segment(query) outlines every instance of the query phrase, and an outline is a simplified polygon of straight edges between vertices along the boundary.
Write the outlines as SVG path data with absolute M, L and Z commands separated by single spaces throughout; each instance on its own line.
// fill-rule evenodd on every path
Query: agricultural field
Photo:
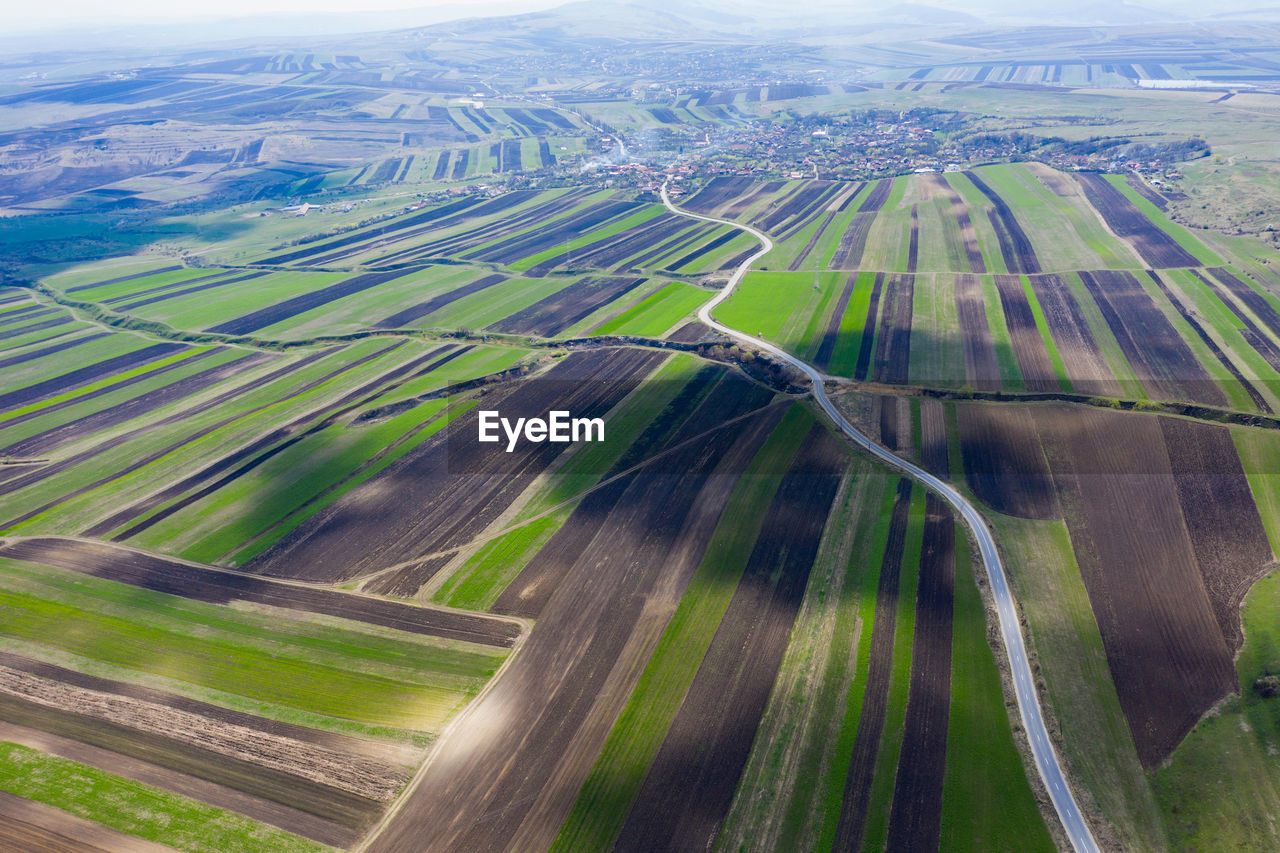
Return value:
M 365 304 L 386 279 L 273 269 L 238 273 L 259 284 L 192 327 L 181 312 L 144 317 L 145 308 L 206 293 L 237 273 L 142 263 L 103 272 L 79 268 L 55 274 L 12 310 L 20 330 L 66 318 L 17 338 L 6 401 L 3 564 L 8 574 L 4 653 L 14 696 L 1 715 L 5 741 L 68 761 L 48 771 L 102 774 L 103 785 L 142 785 L 168 809 L 217 808 L 242 814 L 257 837 L 281 829 L 307 840 L 343 847 L 377 825 L 376 847 L 431 829 L 441 849 L 473 843 L 470 813 L 498 795 L 524 804 L 485 829 L 518 845 L 577 848 L 577 833 L 647 848 L 654 838 L 727 838 L 766 818 L 756 803 L 776 754 L 814 754 L 818 728 L 800 736 L 774 684 L 827 696 L 812 724 L 843 735 L 849 750 L 827 759 L 823 787 L 784 805 L 794 832 L 833 835 L 843 820 L 867 822 L 872 833 L 969 839 L 1030 819 L 1044 847 L 1050 838 L 1019 760 L 1001 692 L 966 549 L 949 514 L 917 490 L 903 499 L 893 531 L 874 519 L 903 485 L 850 451 L 799 402 L 695 354 L 621 346 L 567 352 L 531 346 L 604 286 L 606 298 L 641 288 L 645 278 L 557 277 L 577 298 L 535 302 L 495 323 L 494 338 L 442 339 L 399 320 L 307 339 L 279 333 L 290 313 L 381 318 L 394 306 Z M 317 769 L 312 785 L 288 783 L 276 768 L 292 760 L 214 739 L 203 730 L 226 725 L 394 757 L 396 770 L 374 791 Z M 563 444 L 523 444 L 508 456 L 470 442 L 481 405 L 529 416 L 555 408 L 608 417 L 615 440 L 562 453 Z M 677 279 L 601 319 L 594 335 L 682 335 L 705 291 Z M 1004 750 L 997 790 L 976 819 L 944 814 L 943 792 L 994 737 Z M 869 679 L 924 746 L 880 733 L 894 726 L 846 710 L 845 697 Z M 672 764 L 674 746 L 692 736 L 718 743 L 695 776 Z M 954 676 L 989 709 L 986 714 L 925 700 Z M 702 788 L 715 782 L 715 808 L 684 819 L 661 802 Z M 590 806 L 623 749 L 628 789 L 603 813 Z M 441 304 L 475 280 L 453 264 L 417 305 Z M 879 784 L 866 804 L 851 756 L 858 727 Z M 229 653 L 256 672 L 251 680 L 196 662 Z M 145 820 L 87 812 L 82 816 L 150 838 Z M 454 719 L 476 730 L 479 741 L 436 739 Z M 329 667 L 349 674 L 321 694 L 306 685 Z M 510 706 L 529 709 L 528 721 L 489 728 Z M 892 572 L 880 604 L 862 604 L 862 593 Z M 737 673 L 732 650 L 750 644 L 754 669 Z M 882 569 L 884 541 L 913 541 Z M 476 747 L 512 757 L 506 765 L 473 760 Z M 10 792 L 59 805 L 53 794 L 15 785 Z M 980 651 L 976 660 L 952 661 L 952 642 Z M 65 641 L 48 639 L 54 622 L 77 624 Z M 872 612 L 901 626 L 871 636 Z M 425 753 L 433 768 L 400 793 Z M 182 754 L 194 742 L 213 755 L 199 764 Z M 835 639 L 850 652 L 808 659 Z M 654 716 L 640 748 L 633 719 Z M 141 642 L 169 649 L 162 658 L 137 654 Z M 364 315 L 336 312 L 343 299 L 360 301 Z M 399 796 L 398 817 L 382 825 L 377 818 Z M 194 850 L 218 843 L 207 836 L 181 842 Z M 554 761 L 554 786 L 533 782 Z M 312 290 L 294 276 L 329 276 Z M 91 367 L 69 368 L 82 353 L 94 353 Z M 1011 819 L 995 806 L 1021 802 Z M 768 746 L 743 732 L 768 731 Z M 958 594 L 968 615 L 952 618 Z
M 918 6 L 872 11 L 856 37 L 801 7 L 780 13 L 676 4 L 542 11 L 377 32 L 147 50 L 106 38 L 92 51 L 0 47 L 0 849 L 82 851 L 830 851 L 1269 850 L 1280 848 L 1280 627 L 1280 250 L 1272 223 L 1280 66 L 1276 25 L 1248 20 L 1016 26 Z M 577 424 L 565 442 L 538 426 L 562 411 Z
M 528 349 L 380 337 L 316 345 L 304 356 L 269 349 L 256 334 L 249 343 L 149 344 L 133 333 L 91 324 L 58 305 L 24 313 L 17 323 L 68 314 L 68 341 L 19 346 L 14 366 L 101 349 L 98 364 L 41 380 L 15 370 L 4 421 L 12 470 L 4 480 L 10 600 L 5 632 L 17 699 L 9 707 L 10 741 L 39 746 L 56 735 L 56 755 L 190 797 L 166 772 L 226 784 L 230 772 L 217 756 L 200 766 L 154 744 L 158 724 L 179 744 L 209 716 L 245 724 L 248 715 L 346 736 L 390 740 L 408 768 L 452 713 L 491 676 L 514 643 L 513 666 L 469 716 L 516 695 L 545 721 L 548 737 L 511 767 L 513 786 L 563 737 L 596 746 L 570 755 L 553 799 L 508 816 L 510 836 L 553 844 L 577 825 L 575 801 L 590 794 L 626 718 L 646 705 L 644 668 L 684 658 L 689 648 L 759 643 L 759 672 L 737 677 L 710 663 L 687 676 L 687 707 L 639 766 L 665 792 L 662 744 L 708 723 L 696 703 L 738 695 L 722 748 L 719 815 L 687 831 L 714 835 L 750 788 L 751 740 L 730 734 L 748 720 L 771 719 L 767 706 L 804 604 L 828 596 L 808 584 L 838 492 L 845 519 L 886 490 L 887 478 L 870 470 L 848 471 L 847 451 L 803 409 L 723 368 L 700 367 L 697 359 L 627 348 L 570 354 L 547 367 Z M 616 413 L 624 439 L 595 453 L 560 458 L 555 445 L 530 445 L 514 458 L 471 452 L 455 438 L 475 430 L 474 379 L 528 372 L 538 375 L 486 390 L 486 404 L 531 414 L 562 406 L 581 414 Z M 279 776 L 257 773 L 242 796 L 205 802 L 327 844 L 347 845 L 410 776 L 402 769 L 376 796 L 302 786 L 285 796 Z M 271 618 L 280 608 L 326 620 L 353 620 L 439 647 L 408 671 L 348 664 L 354 684 L 319 696 L 305 689 L 321 647 L 362 648 L 349 634 L 311 636 L 299 622 L 296 653 L 234 606 L 239 601 Z M 100 280 L 82 272 L 53 279 L 52 292 L 110 305 L 209 283 L 163 267 Z M 887 786 L 883 802 L 912 826 L 931 820 L 942 833 L 942 763 L 925 780 Z M 696 287 L 681 285 L 654 294 L 614 325 L 648 322 L 671 328 L 698 303 Z M 121 632 L 120 616 L 145 602 L 160 615 L 129 627 L 170 651 L 163 660 L 142 660 L 104 640 Z M 190 667 L 220 643 L 235 644 L 237 660 L 263 655 L 259 682 Z M 570 665 L 576 676 L 616 685 L 587 704 L 554 690 L 549 668 Z M 449 804 L 431 791 L 457 778 L 428 773 L 408 796 L 404 811 L 417 822 Z M 600 600 L 582 602 L 576 577 L 604 565 L 630 581 Z M 739 591 L 685 628 L 662 627 L 702 601 L 726 571 Z M 476 605 L 495 616 L 413 607 L 336 591 L 333 583 L 384 596 Z M 840 533 L 841 544 L 824 544 L 824 583 L 844 584 L 853 545 Z M 810 804 L 828 823 L 842 814 L 843 769 L 833 764 L 826 805 Z M 911 664 L 909 636 L 897 661 L 897 703 L 908 703 Z M 69 644 L 45 640 L 51 620 L 84 620 Z M 147 705 L 120 725 L 121 700 L 88 698 L 87 691 L 120 693 Z M 636 536 L 633 560 L 615 565 L 599 548 Z M 662 590 L 664 606 L 634 609 L 631 588 Z M 834 664 L 805 680 L 832 678 L 836 698 L 852 683 Z M 566 639 L 595 653 L 575 663 L 556 659 Z M 255 436 L 249 415 L 270 411 L 277 428 Z M 949 644 L 925 659 L 930 672 L 950 669 Z M 943 555 L 940 569 L 948 604 L 954 569 Z M 850 728 L 834 703 L 824 725 Z M 62 708 L 59 714 L 31 714 L 23 703 Z M 827 614 L 812 630 L 835 631 L 837 614 Z M 1007 718 L 982 719 L 1010 739 Z M 622 823 L 607 832 L 647 843 Z M 856 645 L 848 620 L 862 618 L 845 612 L 839 628 Z M 630 812 L 650 807 L 642 784 Z M 415 831 L 408 820 L 390 823 L 389 833 Z M 215 571 L 210 563 L 241 567 L 248 575 Z M 1032 804 L 1024 775 L 1010 782 Z M 299 588 L 255 575 L 308 581 Z M 380 709 L 375 691 L 400 698 Z M 617 532 L 595 536 L 601 517 Z M 288 471 L 290 489 L 271 490 Z M 780 561 L 784 587 L 769 567 Z M 998 682 L 983 687 L 997 702 Z
M 1094 174 L 1064 175 L 1038 165 L 1012 165 L 962 172 L 916 175 L 864 185 L 812 180 L 794 188 L 712 181 L 688 201 L 697 209 L 725 213 L 735 205 L 716 201 L 731 188 L 753 203 L 740 211 L 743 219 L 772 235 L 776 244 L 719 313 L 726 320 L 850 380 L 979 392 L 1041 393 L 1190 403 L 1266 414 L 1276 409 L 1277 330 L 1272 281 L 1247 255 L 1230 262 L 1169 221 L 1125 183 Z
M 1202 762 L 1217 761 L 1213 737 L 1244 760 L 1240 743 L 1231 744 L 1218 715 L 1259 703 L 1251 685 L 1267 668 L 1250 648 L 1250 600 L 1267 595 L 1269 580 L 1254 585 L 1274 568 L 1271 472 L 1263 461 L 1276 451 L 1271 431 L 1211 424 L 1185 418 L 1057 404 L 946 403 L 953 445 L 959 448 L 966 487 L 990 509 L 1029 620 L 1047 696 L 1060 717 L 1064 749 L 1099 814 L 1107 819 L 1113 843 L 1139 850 L 1187 844 L 1202 821 L 1221 820 L 1223 803 L 1194 800 L 1203 793 Z M 1267 829 L 1257 824 L 1231 830 L 1243 847 L 1269 845 Z

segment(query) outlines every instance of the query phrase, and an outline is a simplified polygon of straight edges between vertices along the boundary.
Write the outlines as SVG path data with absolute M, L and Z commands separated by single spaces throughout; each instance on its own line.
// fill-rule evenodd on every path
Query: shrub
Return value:
M 1262 698 L 1266 699 L 1280 695 L 1280 677 L 1269 673 L 1261 676 L 1254 681 L 1252 686 L 1254 691 Z

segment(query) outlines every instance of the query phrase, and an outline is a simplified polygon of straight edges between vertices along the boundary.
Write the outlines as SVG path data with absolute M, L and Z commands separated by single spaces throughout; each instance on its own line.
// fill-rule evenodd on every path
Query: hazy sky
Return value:
M 361 11 L 422 9 L 424 19 L 434 20 L 525 11 L 559 5 L 565 0 L 212 0 L 91 0 L 38 0 L 26 3 L 7 2 L 0 5 L 11 6 L 3 14 L 7 26 L 54 26 L 84 24 L 149 22 L 162 23 L 191 18 L 227 18 L 300 13 L 349 15 Z

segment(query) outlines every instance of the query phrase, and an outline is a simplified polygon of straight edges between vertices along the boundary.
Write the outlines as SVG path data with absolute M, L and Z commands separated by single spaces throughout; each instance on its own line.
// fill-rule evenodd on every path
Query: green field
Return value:
M 488 679 L 503 659 L 503 651 L 413 636 L 383 637 L 381 632 L 355 630 L 355 626 L 325 630 L 292 615 L 249 613 L 236 608 L 206 604 L 64 571 L 6 560 L 0 560 L 5 586 L 0 601 L 6 615 L 4 632 L 6 637 L 139 673 L 186 682 L 201 688 L 238 695 L 253 701 L 366 725 L 433 731 Z
M 0 790 L 34 801 L 44 803 L 127 834 L 190 853 L 221 853 L 231 850 L 253 853 L 313 853 L 333 849 L 248 818 L 81 764 L 8 742 L 0 742 Z
M 707 292 L 683 283 L 671 282 L 632 307 L 595 328 L 591 333 L 597 335 L 633 335 L 658 337 L 684 319 L 689 318 L 703 302 L 709 298 Z

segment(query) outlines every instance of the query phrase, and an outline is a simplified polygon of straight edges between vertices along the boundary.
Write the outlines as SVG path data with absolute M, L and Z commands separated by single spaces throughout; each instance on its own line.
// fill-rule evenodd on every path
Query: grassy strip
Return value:
M 52 397 L 45 398 L 22 407 L 5 413 L 6 419 L 13 418 L 82 396 L 150 371 L 184 360 L 198 353 L 207 351 L 209 347 L 191 347 L 157 360 L 149 361 L 135 367 Z M 138 338 L 138 344 L 146 344 L 145 340 Z
M 886 540 L 896 479 L 865 464 L 852 475 L 853 482 L 828 526 L 828 539 L 806 592 L 806 600 L 792 636 L 761 731 L 751 757 L 719 842 L 725 850 L 753 838 L 763 847 L 778 846 L 788 849 L 827 849 L 833 841 L 867 678 L 875 589 Z
M 594 330 L 591 335 L 626 334 L 654 337 L 659 336 L 680 320 L 692 314 L 710 295 L 705 291 L 690 285 L 678 282 L 672 282 Z
M 595 328 L 619 314 L 629 311 L 642 303 L 661 288 L 658 281 L 650 278 L 619 296 L 601 304 L 586 316 L 557 333 L 554 337 L 563 340 L 575 339 L 590 336 Z
M 868 807 L 863 845 L 863 850 L 879 850 L 885 847 L 898 762 L 901 749 L 913 651 L 916 600 L 925 515 L 925 491 L 916 485 L 912 490 L 904 550 L 901 567 L 901 580 L 897 604 L 898 612 L 894 637 L 892 672 L 885 718 Z
M 1232 436 L 1244 470 L 1274 553 L 1280 554 L 1280 441 L 1262 431 L 1243 429 L 1232 429 Z
M 256 647 L 286 659 L 297 659 L 326 665 L 342 663 L 358 666 L 366 674 L 375 674 L 412 682 L 453 677 L 472 679 L 490 674 L 506 655 L 503 650 L 462 641 L 415 634 L 345 619 L 260 605 L 253 608 L 215 604 L 175 596 L 48 566 L 7 561 L 2 567 L 5 588 L 43 599 L 54 600 L 103 615 L 134 618 L 141 607 L 150 626 L 208 638 L 253 643 Z
M 211 630 L 195 618 L 179 630 L 153 610 L 162 597 L 127 585 L 102 582 L 119 588 L 119 594 L 136 596 L 138 603 L 127 616 L 106 613 L 74 603 L 7 589 L 0 590 L 0 606 L 5 614 L 3 634 L 137 671 L 156 674 L 305 711 L 377 725 L 430 730 L 438 726 L 496 667 L 496 658 L 476 670 L 469 690 L 454 677 L 439 679 L 452 683 L 445 687 L 367 674 L 357 654 L 323 663 L 306 660 L 304 654 L 282 655 L 245 640 L 235 631 Z M 5 559 L 0 564 L 10 575 L 21 567 Z M 236 611 L 225 608 L 228 618 Z M 410 653 L 423 654 L 420 646 Z
M 870 300 L 876 274 L 868 271 L 858 273 L 854 288 L 838 327 L 837 342 L 832 355 L 828 371 L 832 375 L 852 377 L 861 345 L 865 320 L 870 309 Z
M 40 359 L 21 361 L 6 366 L 0 374 L 0 390 L 7 392 L 17 390 L 111 358 L 134 353 L 146 346 L 149 342 L 134 335 L 109 334 L 72 349 L 52 353 Z M 27 403 L 18 411 L 25 413 L 53 402 L 63 402 L 89 386 L 81 385 L 61 393 L 57 399 L 41 398 Z M 0 326 L 0 335 L 4 335 L 5 352 L 16 348 L 9 342 L 20 340 L 21 325 L 11 331 Z M 105 383 L 116 382 L 117 373 L 111 373 L 93 383 L 100 388 Z M 46 334 L 61 331 L 69 324 L 44 330 Z M 1 417 L 6 421 L 12 416 L 6 411 Z M 37 317 L 37 322 L 47 318 Z M 95 333 L 103 330 L 93 329 Z
M 982 167 L 983 177 L 1010 205 L 1031 240 L 1043 267 L 1048 270 L 1109 268 L 1114 269 L 1133 269 L 1135 261 L 1132 252 L 1124 242 L 1111 235 L 1082 196 L 1063 197 L 1048 188 L 1023 163 Z
M 0 743 L 0 789 L 29 800 L 44 803 L 127 834 L 191 853 L 220 853 L 231 850 L 248 853 L 307 853 L 330 850 L 327 846 L 236 814 L 94 768 L 12 743 Z
M 378 424 L 338 424 L 325 429 L 291 447 L 204 498 L 188 506 L 131 539 L 133 543 L 203 562 L 211 561 L 253 539 L 315 498 L 349 477 L 383 449 L 435 416 L 447 401 L 436 400 Z
M 444 414 L 427 422 L 425 426 L 397 444 L 350 477 L 317 497 L 250 542 L 225 561 L 231 565 L 239 566 L 249 561 L 343 495 L 376 475 L 444 428 L 455 419 L 479 404 L 477 400 L 441 400 L 445 408 Z M 430 413 L 431 408 L 437 408 L 435 400 L 422 406 Z
M 532 351 L 509 347 L 496 347 L 476 346 L 475 348 L 424 375 L 406 382 L 369 402 L 368 408 L 378 408 L 438 391 L 444 387 L 478 377 L 500 373 L 514 366 L 523 359 L 532 355 Z
M 1146 273 L 1137 273 L 1136 277 L 1158 310 L 1162 312 L 1170 324 L 1206 372 L 1223 391 L 1228 407 L 1244 411 L 1257 410 L 1251 398 L 1227 367 L 1219 360 L 1170 300 L 1178 298 L 1171 293 L 1167 295 Z
M 113 408 L 131 399 L 181 381 L 198 372 L 221 366 L 231 361 L 243 358 L 246 354 L 243 350 L 229 349 L 177 367 L 164 373 L 106 393 L 91 399 L 81 400 L 54 411 L 38 414 L 20 423 L 0 428 L 0 446 L 6 446 L 67 424 L 86 416 Z M 200 395 L 223 390 L 250 374 L 245 372 L 213 384 L 175 402 L 180 405 Z M 269 370 L 279 365 L 269 363 L 250 369 L 254 371 Z M 172 412 L 176 406 L 170 403 L 156 412 Z M 158 418 L 163 415 L 149 413 L 149 416 Z
M 405 346 L 383 354 L 358 367 L 350 368 L 307 391 L 297 391 L 307 377 L 300 372 L 286 375 L 259 394 L 256 390 L 228 403 L 245 412 L 197 440 L 175 445 L 164 455 L 123 476 L 118 476 L 10 529 L 15 530 L 39 524 L 41 532 L 78 533 L 86 528 L 88 519 L 95 519 L 153 490 L 155 482 L 164 482 L 207 465 L 209 459 L 221 457 L 252 437 L 260 436 L 263 419 L 277 418 L 282 421 L 330 402 L 346 389 L 389 370 L 392 364 L 408 360 L 414 353 Z M 144 435 L 38 483 L 20 493 L 33 504 L 49 495 L 60 498 L 81 483 L 120 472 L 121 461 L 136 458 L 130 454 L 144 455 L 176 437 L 188 436 L 204 423 L 225 419 L 228 412 L 213 409 L 202 414 L 196 421 L 181 421 L 170 425 L 165 436 Z M 366 353 L 361 350 L 387 346 L 385 342 L 371 342 L 350 348 L 337 356 L 349 364 Z M 309 368 L 306 374 L 333 372 L 334 363 L 324 358 Z M 254 413 L 254 405 L 262 406 Z
M 856 660 L 853 677 L 846 694 L 834 746 L 814 743 L 815 750 L 826 746 L 831 752 L 826 774 L 816 787 L 810 809 L 816 811 L 817 849 L 829 849 L 835 842 L 851 760 L 855 746 L 869 670 L 876 597 L 897 486 L 897 478 L 888 477 L 881 496 L 880 510 L 870 537 L 870 551 L 854 552 L 863 564 L 842 592 L 842 608 L 856 608 L 855 636 Z M 790 827 L 799 827 L 805 819 L 796 802 L 784 818 L 784 839 Z M 840 659 L 832 656 L 828 667 L 835 667 Z M 830 680 L 836 674 L 829 669 L 827 676 Z
M 957 534 L 950 715 L 949 719 L 940 849 L 958 853 L 994 850 L 1054 851 L 1054 845 L 1027 780 L 1026 771 L 1013 740 L 1009 715 L 1005 704 L 995 657 L 986 639 L 987 625 L 983 602 L 975 584 L 975 566 L 967 537 L 962 529 Z
M 632 394 L 610 419 L 610 442 L 581 445 L 516 516 L 521 526 L 488 543 L 470 557 L 432 596 L 434 602 L 470 609 L 488 609 L 505 588 L 568 518 L 574 507 L 563 507 L 551 515 L 539 518 L 538 514 L 569 500 L 594 486 L 635 444 L 636 440 L 661 417 L 666 431 L 652 446 L 659 447 L 714 388 L 715 382 L 706 382 L 693 397 L 685 399 L 677 411 L 668 408 L 696 375 L 717 374 L 717 368 L 709 368 L 686 356 L 674 355 Z
M 203 330 L 266 307 L 349 278 L 351 274 L 302 270 L 292 271 L 274 271 L 267 275 L 219 288 L 216 297 L 206 292 L 197 292 L 118 312 L 145 320 L 160 322 L 179 329 Z M 268 326 L 254 332 L 269 338 Z M 124 306 L 101 306 L 114 310 Z M 329 306 L 317 306 L 313 311 Z
M 517 277 L 464 297 L 429 315 L 425 320 L 433 330 L 471 330 L 483 328 L 522 310 L 555 293 L 576 283 L 578 277 L 558 276 L 549 276 L 542 279 Z
M 735 487 L 706 552 L 635 689 L 606 742 L 554 844 L 552 850 L 571 851 L 608 848 L 617 835 L 733 595 L 764 518 L 764 512 L 780 483 L 781 475 L 812 424 L 812 416 L 802 406 L 793 406 L 754 458 Z
M 706 364 L 693 357 L 674 353 L 609 414 L 607 440 L 603 442 L 585 443 L 576 446 L 571 455 L 535 497 L 517 514 L 517 521 L 523 521 L 583 493 L 597 483 L 623 456 L 643 433 Z M 700 396 L 689 402 L 685 415 L 701 400 Z M 704 393 L 710 393 L 711 382 Z
M 263 533 L 306 507 L 309 516 L 369 476 L 370 459 L 379 470 L 439 430 L 450 419 L 471 407 L 471 401 L 448 412 L 445 421 L 423 430 L 449 402 L 446 398 L 427 401 L 383 422 L 340 423 L 306 439 L 229 484 L 140 534 L 134 541 L 147 547 L 160 548 L 195 561 L 210 562 L 252 541 L 255 554 L 301 522 L 296 521 L 269 538 L 265 544 L 259 540 Z M 480 350 L 470 364 L 461 365 L 448 378 L 431 373 L 421 381 L 439 387 L 448 379 L 471 377 L 497 359 L 499 370 L 523 355 L 517 350 Z M 404 396 L 403 388 L 374 402 L 386 403 Z
M 572 510 L 566 506 L 562 511 L 536 519 L 493 540 L 479 550 L 440 587 L 431 598 L 435 603 L 463 609 L 486 610 L 491 607 L 501 593 L 568 518 Z
M 815 292 L 815 278 L 813 272 L 754 272 L 747 275 L 727 302 L 716 311 L 718 318 L 728 324 L 779 343 L 787 349 L 803 356 L 807 349 L 815 349 L 821 342 L 820 323 L 824 320 L 828 305 L 842 289 L 846 278 L 846 272 L 818 272 Z
M 844 211 L 839 212 L 828 227 L 819 244 L 811 254 L 817 255 L 819 259 L 818 268 L 828 269 L 839 247 L 842 238 L 857 212 L 859 207 L 869 194 L 875 182 L 871 181 L 866 183 L 846 202 Z
M 989 219 L 985 212 L 990 206 L 990 202 L 962 172 L 949 172 L 944 175 L 944 179 L 961 197 L 970 214 L 971 222 L 975 230 L 975 235 L 988 273 L 1004 273 L 1008 271 L 993 228 Z
M 1042 308 L 1027 275 L 1021 275 L 1023 290 L 1034 317 L 1037 328 L 1045 345 L 1061 390 L 1069 392 L 1074 390 L 1063 361 L 1055 343 Z
M 570 259 L 573 251 L 609 238 L 656 218 L 664 213 L 665 209 L 658 205 L 649 205 L 607 227 L 599 229 L 591 229 L 564 244 L 557 245 L 536 254 L 508 264 L 508 268 L 521 272 L 525 271 L 548 259 L 564 254 L 567 244 Z
M 808 309 L 808 319 L 802 334 L 791 341 L 789 348 L 806 360 L 812 361 L 822 343 L 824 332 L 828 324 L 833 304 L 842 292 L 848 276 L 841 272 L 821 272 L 813 275 L 821 284 L 814 283 L 821 289 L 820 297 L 814 306 Z
M 1244 338 L 1241 332 L 1241 321 L 1224 302 L 1222 297 L 1188 270 L 1162 270 L 1161 276 L 1170 286 L 1191 300 L 1194 313 L 1203 324 L 1206 320 L 1230 356 L 1241 368 L 1246 377 L 1262 379 L 1259 390 L 1265 393 L 1270 385 L 1274 388 L 1278 373 Z
M 141 290 L 178 285 L 200 277 L 222 273 L 232 275 L 236 271 L 232 269 L 206 268 L 191 268 L 184 267 L 168 272 L 159 272 L 113 284 L 100 284 L 76 292 L 83 298 L 100 302 L 108 299 L 126 296 Z M 74 279 L 68 280 L 66 276 L 56 276 L 46 279 L 50 284 L 65 292 L 69 288 L 89 281 L 98 276 L 85 277 L 83 282 Z M 117 276 L 105 272 L 100 280 L 108 280 Z M 88 270 L 97 270 L 99 266 L 95 265 Z
M 1025 384 L 1019 368 L 1002 308 L 1002 304 L 992 276 L 984 275 L 980 279 L 986 313 L 1004 390 L 1015 391 L 1025 390 Z
M 917 273 L 913 290 L 913 311 L 909 374 L 911 384 L 939 387 L 959 387 L 965 383 L 963 348 L 954 296 L 953 276 L 948 273 Z
M 1139 380 L 1092 296 L 1075 271 L 1061 275 L 1063 280 L 1071 291 L 1077 303 L 1080 312 L 1091 332 L 1103 357 L 1120 384 L 1125 396 L 1134 399 L 1149 399 Z
M 0 634 L 0 649 L 87 675 L 140 685 L 167 693 L 277 721 L 325 731 L 422 748 L 429 746 L 435 738 L 435 734 L 400 728 L 369 725 L 339 718 L 316 714 L 213 689 L 166 677 L 137 671 Z

